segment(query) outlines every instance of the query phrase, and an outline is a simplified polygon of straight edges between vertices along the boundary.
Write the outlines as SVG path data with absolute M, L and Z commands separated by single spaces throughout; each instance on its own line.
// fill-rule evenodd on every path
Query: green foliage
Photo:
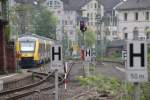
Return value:
M 142 83 L 141 86 L 141 99 L 139 100 L 149 100 L 150 96 L 149 92 L 150 94 L 150 85 L 147 83 Z M 148 72 L 150 72 L 150 48 L 148 48 Z M 149 81 L 150 79 L 150 73 L 149 75 Z
M 39 10 L 36 14 L 32 15 L 34 19 L 33 22 L 35 30 L 35 33 L 40 35 L 43 36 L 55 39 L 56 37 L 56 33 L 55 35 L 56 31 L 56 20 L 57 22 L 56 18 L 52 15 L 52 13 L 45 8 L 44 7 L 40 7 L 40 12 Z
M 32 73 L 32 78 L 33 82 L 35 79 L 35 75 L 36 74 Z
M 116 79 L 111 77 L 112 78 L 101 75 L 96 75 L 98 76 L 93 76 L 87 77 L 83 78 L 85 77 L 77 77 L 77 80 L 79 80 L 80 84 L 84 86 L 88 86 L 92 88 L 95 87 L 97 91 L 97 92 L 101 93 L 106 92 L 104 93 L 108 93 L 113 96 L 117 95 L 118 91 L 119 92 L 121 85 Z
M 85 31 L 84 35 L 85 33 L 85 43 L 86 47 L 91 47 L 92 49 L 92 47 L 95 43 L 96 42 L 96 38 L 95 34 L 92 30 L 88 28 L 87 31 Z
M 5 40 L 8 41 L 9 41 L 10 37 L 10 26 L 8 25 L 7 24 L 4 28 Z
M 108 55 L 103 57 L 104 61 L 120 61 L 118 62 L 122 61 L 121 57 L 121 53 L 120 52 L 116 52 L 114 53 L 110 55 Z M 97 60 L 99 61 L 101 58 L 100 56 L 97 56 L 96 59 Z
M 10 19 L 9 17 L 11 24 L 11 31 L 13 35 L 18 34 L 25 34 L 23 33 L 25 30 L 25 33 L 32 33 L 47 37 L 55 39 L 56 37 L 56 24 L 57 20 L 56 19 L 50 11 L 44 7 L 40 5 L 36 6 L 35 6 L 28 4 L 18 4 L 16 5 L 10 9 L 9 14 L 10 12 Z
M 78 29 L 77 28 L 78 38 L 78 42 L 80 46 L 81 47 L 84 43 L 85 46 L 89 48 L 89 47 L 92 48 L 92 47 L 95 43 L 96 39 L 95 33 L 92 31 L 93 30 L 88 28 L 86 32 L 85 30 L 84 37 L 84 41 L 83 38 L 83 33 L 80 33 L 82 32 Z

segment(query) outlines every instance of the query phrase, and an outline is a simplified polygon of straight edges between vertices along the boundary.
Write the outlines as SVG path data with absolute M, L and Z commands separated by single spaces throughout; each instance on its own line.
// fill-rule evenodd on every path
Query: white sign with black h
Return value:
M 62 53 L 62 46 L 60 45 L 55 45 L 51 47 L 51 69 L 54 70 L 56 69 L 61 70 L 59 69 L 63 70 L 63 66 Z
M 89 61 L 90 63 L 91 59 L 91 49 L 86 49 L 85 52 L 84 56 L 85 54 L 85 61 Z
M 126 66 L 127 77 L 128 81 L 133 82 L 144 82 L 148 81 L 147 65 L 147 42 L 145 41 L 140 41 L 135 40 L 131 41 L 128 41 L 127 46 L 127 68 Z

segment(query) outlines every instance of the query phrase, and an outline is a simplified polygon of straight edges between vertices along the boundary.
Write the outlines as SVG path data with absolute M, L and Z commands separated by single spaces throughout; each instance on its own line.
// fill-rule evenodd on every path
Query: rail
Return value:
M 40 93 L 38 92 L 49 90 L 55 88 L 55 85 L 53 84 L 50 86 L 49 86 L 42 88 L 38 90 L 30 90 L 23 93 L 21 93 L 8 97 L 5 98 L 5 100 L 14 100 L 25 97 L 31 95 L 35 93 Z M 22 88 L 15 90 L 17 89 L 11 91 L 7 91 L 0 93 L 0 95 L 10 93 L 12 93 L 12 91 L 14 92 L 18 91 L 17 92 L 22 90 L 32 88 L 34 85 L 34 87 L 41 84 L 46 81 L 49 77 L 55 73 L 55 71 L 49 75 L 43 80 L 37 83 L 33 84 L 29 86 L 26 86 Z M 67 78 L 71 70 L 73 65 L 74 65 L 74 62 L 69 65 L 69 69 L 67 73 Z M 63 77 L 62 81 L 59 82 L 59 86 L 63 84 L 65 79 Z
M 32 84 L 27 85 L 23 87 L 20 87 L 16 89 L 13 89 L 0 92 L 0 96 L 7 95 L 11 93 L 11 94 L 17 92 L 24 90 L 25 90 L 38 86 L 46 81 L 50 76 L 54 75 L 55 71 L 51 73 L 46 77 L 38 82 L 36 82 Z

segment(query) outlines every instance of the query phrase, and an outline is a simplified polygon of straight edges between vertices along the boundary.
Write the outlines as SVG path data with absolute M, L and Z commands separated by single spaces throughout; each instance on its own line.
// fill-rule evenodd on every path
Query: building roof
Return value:
M 80 10 L 82 6 L 83 6 L 87 3 L 91 1 L 92 0 L 60 0 L 64 2 L 64 9 L 67 10 Z M 102 5 L 103 5 L 106 12 L 112 11 L 113 7 L 117 5 L 117 4 L 121 2 L 121 0 L 101 0 Z
M 128 1 L 124 2 L 115 9 L 120 10 L 127 10 L 140 9 L 149 9 L 150 7 L 150 0 L 126 0 Z
M 64 9 L 67 10 L 74 10 L 79 11 L 81 8 L 83 6 L 90 1 L 92 0 L 60 0 L 64 2 Z
M 101 0 L 103 7 L 104 5 L 105 12 L 111 12 L 113 10 L 113 6 L 114 7 L 122 1 L 120 0 Z
M 21 3 L 25 4 L 23 3 L 28 4 L 34 4 L 34 1 L 39 1 L 37 0 L 13 0 L 17 3 Z M 41 0 L 38 2 L 43 2 L 47 0 Z

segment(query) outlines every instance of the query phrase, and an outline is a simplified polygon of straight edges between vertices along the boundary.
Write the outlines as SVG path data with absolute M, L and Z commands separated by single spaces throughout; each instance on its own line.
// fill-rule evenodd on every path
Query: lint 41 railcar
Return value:
M 26 69 L 28 65 L 28 67 L 33 66 L 35 66 L 46 63 L 46 62 L 50 61 L 51 55 L 50 56 L 51 45 L 53 44 L 53 40 L 47 38 L 41 37 L 36 35 L 36 36 L 29 35 L 25 35 L 20 37 L 19 37 L 16 44 L 16 50 L 20 52 L 20 56 L 19 63 L 22 67 L 26 67 Z

